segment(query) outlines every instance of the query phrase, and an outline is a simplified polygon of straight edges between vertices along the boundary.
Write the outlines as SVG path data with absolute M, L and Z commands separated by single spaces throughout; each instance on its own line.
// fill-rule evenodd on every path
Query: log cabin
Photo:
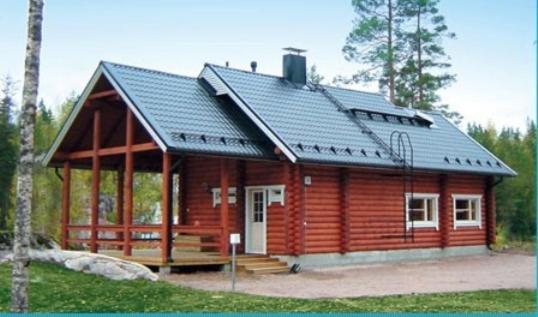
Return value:
M 117 255 L 147 264 L 170 265 L 216 263 L 226 264 L 229 259 L 229 234 L 240 233 L 239 252 L 277 258 L 289 265 L 318 266 L 484 253 L 495 240 L 495 202 L 494 187 L 504 177 L 517 175 L 514 171 L 437 111 L 425 111 L 395 106 L 379 94 L 312 83 L 306 81 L 306 58 L 297 51 L 283 55 L 283 73 L 277 76 L 258 73 L 253 62 L 249 71 L 206 63 L 196 78 L 107 62 L 100 63 L 47 153 L 43 163 L 56 169 L 63 182 L 61 221 L 61 246 L 66 249 L 76 245 L 87 247 L 91 252 L 112 251 Z M 134 179 L 139 172 L 161 173 L 162 177 L 160 223 L 144 224 L 133 220 Z M 74 224 L 70 220 L 71 172 L 74 168 L 91 170 L 90 219 L 88 224 Z M 102 171 L 115 171 L 117 184 L 114 223 L 99 223 L 100 176 Z M 190 259 L 180 252 L 186 246 L 212 256 Z M 143 239 L 141 233 L 151 233 L 152 239 Z M 150 260 L 144 250 L 152 250 Z

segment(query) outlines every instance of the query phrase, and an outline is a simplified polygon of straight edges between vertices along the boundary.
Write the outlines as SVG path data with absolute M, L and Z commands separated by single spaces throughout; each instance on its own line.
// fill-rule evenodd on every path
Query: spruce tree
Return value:
M 16 89 L 14 80 L 7 74 L 2 81 L 1 97 L 0 102 L 0 188 L 2 189 L 0 192 L 0 230 L 7 230 L 8 219 L 12 205 L 13 198 L 11 190 L 16 169 L 17 153 L 16 126 L 14 122 L 13 113 L 15 105 L 13 98 Z

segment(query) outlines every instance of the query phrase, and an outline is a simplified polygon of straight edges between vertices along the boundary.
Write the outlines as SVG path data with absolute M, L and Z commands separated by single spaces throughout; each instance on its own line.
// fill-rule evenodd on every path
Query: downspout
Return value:
M 63 178 L 59 172 L 59 171 L 58 167 L 55 167 L 55 174 L 63 183 Z

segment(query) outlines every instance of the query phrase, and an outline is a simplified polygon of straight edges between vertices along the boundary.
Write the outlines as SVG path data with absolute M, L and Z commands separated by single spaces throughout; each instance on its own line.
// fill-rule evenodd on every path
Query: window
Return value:
M 268 193 L 268 203 L 269 207 L 274 201 L 276 203 L 280 203 L 280 205 L 284 206 L 284 196 L 285 186 L 283 185 L 272 185 L 274 186 L 269 186 L 267 187 Z
M 412 193 L 406 193 L 406 211 L 407 227 L 408 231 L 412 227 L 416 228 L 433 227 L 438 229 L 438 200 L 439 194 Z
M 212 189 L 213 199 L 213 207 L 221 203 L 221 189 L 219 188 L 214 188 Z M 236 187 L 229 187 L 228 192 L 228 203 L 231 204 L 235 204 L 236 202 Z
M 481 229 L 481 195 L 453 195 L 454 217 L 454 228 L 465 226 L 477 226 Z
M 253 222 L 256 223 L 260 223 L 264 221 L 263 217 L 264 215 L 264 203 L 263 198 L 264 200 L 264 195 L 263 191 L 259 191 L 261 192 L 254 192 L 253 197 Z

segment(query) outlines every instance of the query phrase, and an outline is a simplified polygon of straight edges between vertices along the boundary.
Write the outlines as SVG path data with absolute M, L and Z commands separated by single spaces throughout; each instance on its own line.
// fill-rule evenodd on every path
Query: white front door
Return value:
M 266 254 L 266 221 L 267 207 L 266 190 L 263 188 L 253 188 L 247 190 L 246 209 L 246 215 L 245 219 L 246 229 L 246 253 Z

